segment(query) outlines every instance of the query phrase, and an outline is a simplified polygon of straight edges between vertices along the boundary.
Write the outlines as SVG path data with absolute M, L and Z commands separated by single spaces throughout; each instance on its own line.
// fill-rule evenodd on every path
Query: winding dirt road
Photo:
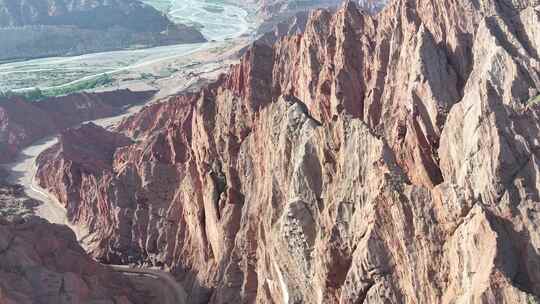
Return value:
M 56 198 L 38 185 L 35 179 L 37 169 L 36 162 L 37 156 L 42 152 L 58 142 L 57 136 L 53 136 L 41 140 L 21 151 L 15 162 L 4 167 L 9 171 L 8 182 L 22 185 L 26 193 L 29 197 L 42 202 L 36 209 L 36 215 L 44 218 L 53 223 L 67 225 L 74 231 L 79 241 L 83 240 L 87 233 L 84 229 L 70 224 L 67 218 L 67 213 L 65 208 L 58 202 Z M 156 304 L 184 304 L 187 300 L 187 296 L 182 286 L 167 272 L 156 269 L 132 268 L 128 266 L 118 265 L 105 265 L 115 272 L 120 273 L 133 282 L 140 285 L 145 285 L 145 290 L 149 290 L 158 295 L 156 299 Z M 122 115 L 93 121 L 96 124 L 106 128 L 109 128 L 119 122 L 125 117 L 140 110 L 142 105 L 132 107 Z

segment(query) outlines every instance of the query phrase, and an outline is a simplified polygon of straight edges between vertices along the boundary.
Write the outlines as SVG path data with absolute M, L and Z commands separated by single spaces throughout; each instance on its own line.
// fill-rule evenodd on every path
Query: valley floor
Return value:
M 240 6 L 218 1 L 210 5 L 204 1 L 191 0 L 187 1 L 171 0 L 169 6 L 164 6 L 164 1 L 145 1 L 161 9 L 166 9 L 170 20 L 201 26 L 201 31 L 210 42 L 193 44 L 183 44 L 150 48 L 107 52 L 68 57 L 55 57 L 5 63 L 0 65 L 0 91 L 23 91 L 38 88 L 53 95 L 70 93 L 79 89 L 91 90 L 106 85 L 108 90 L 120 87 L 140 88 L 140 86 L 169 89 L 168 80 L 180 77 L 187 73 L 197 73 L 201 62 L 193 59 L 197 53 L 207 54 L 206 58 L 199 58 L 203 61 L 211 61 L 217 59 L 224 50 L 235 49 L 235 46 L 244 45 L 255 28 L 250 12 Z M 105 76 L 110 77 L 106 84 L 95 81 Z

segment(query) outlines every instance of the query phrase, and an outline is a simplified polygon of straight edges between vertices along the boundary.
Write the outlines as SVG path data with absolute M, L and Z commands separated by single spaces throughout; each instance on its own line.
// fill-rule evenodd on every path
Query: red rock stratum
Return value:
M 102 261 L 150 263 L 170 268 L 187 289 L 193 303 L 536 303 L 540 294 L 540 142 L 539 105 L 532 101 L 539 93 L 540 1 L 485 0 L 475 1 L 395 0 L 374 17 L 363 14 L 350 1 L 334 14 L 321 10 L 311 13 L 305 33 L 281 39 L 273 47 L 255 43 L 239 64 L 215 83 L 194 96 L 179 96 L 147 108 L 123 122 L 116 131 L 132 138 L 133 143 L 119 145 L 110 131 L 92 130 L 100 137 L 88 149 L 105 151 L 98 167 L 94 159 L 76 159 L 71 155 L 69 142 L 63 141 L 45 153 L 56 157 L 43 157 L 38 174 L 40 184 L 56 194 L 69 211 L 72 223 L 88 227 L 92 233 L 88 250 Z

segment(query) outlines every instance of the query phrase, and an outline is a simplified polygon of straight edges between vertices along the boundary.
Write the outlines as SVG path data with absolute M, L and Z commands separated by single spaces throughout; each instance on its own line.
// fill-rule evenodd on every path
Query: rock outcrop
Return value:
M 110 132 L 92 123 L 88 123 L 76 128 L 65 130 L 61 132 L 58 139 L 59 143 L 40 154 L 36 161 L 47 165 L 39 168 L 35 176 L 45 184 L 60 182 L 59 186 L 51 191 L 66 208 L 68 217 L 76 221 L 87 219 L 91 221 L 102 218 L 110 211 L 107 201 L 93 201 L 87 206 L 72 204 L 75 202 L 86 203 L 86 195 L 91 193 L 82 193 L 72 190 L 84 187 L 93 188 L 100 177 L 112 171 L 113 155 L 116 149 L 130 145 L 132 140 L 122 135 Z M 64 172 L 55 172 L 55 168 L 64 167 Z
M 6 182 L 0 172 L 0 217 L 11 221 L 20 219 L 22 217 L 26 217 L 34 214 L 36 208 L 40 203 L 40 202 L 27 197 L 25 194 L 22 186 L 10 184 Z
M 58 303 L 116 303 L 120 304 L 137 303 L 144 303 L 144 299 L 134 291 L 133 286 L 125 279 L 114 273 L 91 259 L 78 244 L 74 233 L 65 226 L 54 225 L 36 217 L 28 217 L 15 222 L 10 221 L 0 218 L 0 302 L 5 304 Z
M 38 102 L 32 102 L 17 96 L 6 98 L 0 97 L 0 163 L 11 162 L 21 149 L 35 141 L 59 132 L 64 129 L 82 122 L 115 115 L 119 113 L 127 106 L 144 102 L 154 95 L 155 91 L 133 92 L 127 89 L 108 92 L 94 93 L 78 93 L 60 97 L 46 98 Z
M 41 157 L 39 184 L 54 193 L 67 193 L 77 199 L 58 198 L 71 210 L 72 223 L 85 226 L 92 232 L 87 249 L 102 261 L 159 265 L 171 270 L 189 291 L 191 303 L 536 303 L 540 301 L 540 220 L 539 105 L 536 101 L 539 94 L 540 2 L 536 0 L 511 1 L 499 0 L 468 1 L 396 0 L 374 17 L 364 14 L 350 1 L 334 14 L 321 10 L 312 13 L 303 34 L 282 39 L 272 47 L 256 43 L 230 72 L 195 96 L 182 96 L 148 107 L 122 123 L 116 131 L 132 138 L 132 145 L 99 144 L 113 159 L 95 171 L 83 169 L 94 162 L 67 157 L 70 144 L 62 140 L 54 149 L 55 158 Z

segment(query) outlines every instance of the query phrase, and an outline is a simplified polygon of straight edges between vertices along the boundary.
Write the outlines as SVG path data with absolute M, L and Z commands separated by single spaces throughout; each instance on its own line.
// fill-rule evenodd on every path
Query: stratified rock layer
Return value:
M 350 1 L 334 15 L 320 9 L 311 14 L 304 34 L 281 39 L 273 47 L 257 42 L 228 74 L 196 96 L 181 96 L 149 107 L 125 121 L 117 130 L 131 137 L 135 143 L 117 148 L 107 169 L 68 176 L 63 173 L 88 166 L 84 160 L 74 161 L 62 141 L 50 150 L 60 159 L 42 161 L 39 183 L 50 191 L 73 193 L 80 200 L 59 199 L 74 210 L 71 220 L 93 231 L 88 248 L 93 255 L 106 261 L 151 263 L 172 269 L 189 291 L 191 303 L 419 303 L 537 303 L 540 295 L 540 220 L 539 105 L 535 101 L 539 92 L 540 10 L 538 1 L 468 1 L 396 0 L 374 18 L 364 14 Z M 81 183 L 65 182 L 79 178 Z

